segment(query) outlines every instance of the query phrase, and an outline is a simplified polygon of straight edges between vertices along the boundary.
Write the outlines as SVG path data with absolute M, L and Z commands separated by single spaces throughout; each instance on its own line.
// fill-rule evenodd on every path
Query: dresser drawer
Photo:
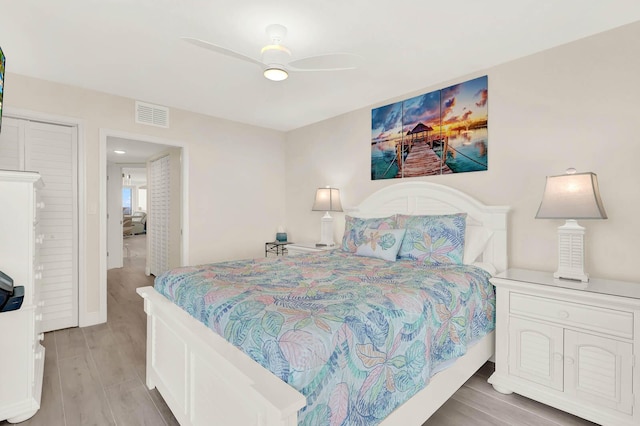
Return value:
M 633 314 L 629 312 L 574 303 L 562 300 L 535 296 L 513 292 L 510 292 L 510 313 L 539 319 L 569 326 L 574 326 L 629 339 L 633 339 Z

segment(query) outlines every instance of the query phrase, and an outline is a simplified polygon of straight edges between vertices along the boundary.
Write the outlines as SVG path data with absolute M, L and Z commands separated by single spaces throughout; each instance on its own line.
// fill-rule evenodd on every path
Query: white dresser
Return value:
M 603 425 L 640 425 L 640 283 L 634 283 L 597 279 L 584 283 L 554 279 L 552 273 L 515 269 L 511 269 L 491 279 L 497 291 L 496 334 L 496 370 L 489 380 L 497 391 L 503 393 L 514 392 Z
M 7 420 L 13 423 L 23 421 L 34 415 L 40 406 L 44 364 L 44 347 L 39 343 L 43 336 L 40 332 L 42 316 L 36 288 L 37 280 L 43 275 L 38 262 L 38 243 L 42 241 L 38 233 L 37 211 L 44 206 L 37 198 L 37 190 L 43 186 L 39 173 L 0 170 L 0 197 L 2 204 L 0 211 L 0 269 L 14 280 L 14 286 L 25 286 L 25 294 L 22 306 L 19 310 L 0 313 L 0 329 L 2 333 L 0 340 L 0 365 L 2 365 L 2 378 L 0 382 L 0 420 Z

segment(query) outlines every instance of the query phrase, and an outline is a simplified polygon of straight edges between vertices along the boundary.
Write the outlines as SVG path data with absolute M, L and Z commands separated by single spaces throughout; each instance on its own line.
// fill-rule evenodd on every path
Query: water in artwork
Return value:
M 464 131 L 452 131 L 449 137 L 449 148 L 446 163 L 454 173 L 481 171 L 487 170 L 488 146 L 488 132 L 486 127 L 477 129 Z M 437 147 L 434 151 L 442 158 L 441 149 Z

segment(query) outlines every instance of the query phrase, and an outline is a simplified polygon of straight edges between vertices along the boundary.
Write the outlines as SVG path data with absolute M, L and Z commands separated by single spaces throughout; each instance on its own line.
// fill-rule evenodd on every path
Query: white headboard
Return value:
M 508 265 L 507 252 L 507 216 L 510 206 L 487 206 L 470 196 L 458 190 L 443 185 L 427 182 L 405 182 L 392 185 L 376 191 L 355 208 L 346 209 L 347 214 L 363 218 L 388 216 L 398 213 L 402 214 L 421 215 L 429 214 L 434 215 L 467 212 L 467 226 L 481 226 L 490 230 L 493 234 L 482 255 L 483 262 L 491 263 L 500 272 L 506 270 Z

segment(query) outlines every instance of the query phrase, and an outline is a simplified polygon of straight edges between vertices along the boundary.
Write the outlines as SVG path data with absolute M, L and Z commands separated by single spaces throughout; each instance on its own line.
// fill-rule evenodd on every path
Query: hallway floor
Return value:
M 146 244 L 146 234 L 124 238 L 124 268 L 109 270 L 107 276 L 108 306 L 108 321 L 103 324 L 82 328 L 73 328 L 46 333 L 44 343 L 46 350 L 41 408 L 36 415 L 20 425 L 65 426 L 106 425 L 174 425 L 178 424 L 157 390 L 148 390 L 144 383 L 146 358 L 146 316 L 143 310 L 143 301 L 135 292 L 135 288 L 153 284 L 153 277 L 144 276 Z M 9 423 L 0 422 L 4 426 Z

